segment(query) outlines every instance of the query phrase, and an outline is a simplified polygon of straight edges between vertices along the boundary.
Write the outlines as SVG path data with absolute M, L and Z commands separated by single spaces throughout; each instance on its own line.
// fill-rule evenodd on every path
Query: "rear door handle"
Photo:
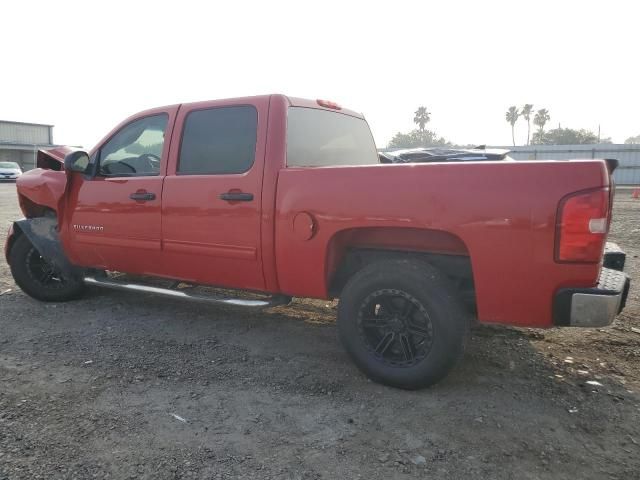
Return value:
M 219 195 L 220 199 L 231 202 L 232 201 L 252 201 L 254 197 L 252 193 L 236 192 L 227 192 Z
M 133 200 L 140 201 L 148 201 L 153 200 L 157 197 L 154 193 L 146 192 L 137 192 L 130 194 L 129 198 Z

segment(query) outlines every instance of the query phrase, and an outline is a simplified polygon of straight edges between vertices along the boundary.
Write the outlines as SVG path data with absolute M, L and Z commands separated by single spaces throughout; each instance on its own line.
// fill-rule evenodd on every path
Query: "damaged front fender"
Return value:
M 36 169 L 26 172 L 17 179 L 17 187 L 19 202 L 24 215 L 29 218 L 43 215 L 42 208 L 44 207 L 56 213 L 59 217 L 62 216 L 63 208 L 64 195 L 67 183 L 67 177 L 64 171 L 60 171 L 40 169 Z
M 64 252 L 59 234 L 58 223 L 64 223 L 65 211 L 65 193 L 72 176 L 64 170 L 64 159 L 68 154 L 77 150 L 72 147 L 58 147 L 51 149 L 38 151 L 37 162 L 37 168 L 26 172 L 19 177 L 17 181 L 18 200 L 21 208 L 26 218 L 14 222 L 5 243 L 5 255 L 8 262 L 11 248 L 16 239 L 21 235 L 25 235 L 44 259 L 66 276 L 75 276 L 81 273 L 80 269 L 71 264 Z
M 56 218 L 50 217 L 39 217 L 35 218 L 27 218 L 15 221 L 6 242 L 5 252 L 8 262 L 9 250 L 17 235 L 24 234 L 44 259 L 61 272 L 64 276 L 73 277 L 81 276 L 82 270 L 70 263 L 63 250 L 58 233 Z

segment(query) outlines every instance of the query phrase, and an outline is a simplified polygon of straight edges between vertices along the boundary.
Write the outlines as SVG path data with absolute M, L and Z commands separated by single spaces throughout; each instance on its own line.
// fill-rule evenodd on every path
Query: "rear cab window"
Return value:
M 368 125 L 364 119 L 342 113 L 306 107 L 289 107 L 287 117 L 287 167 L 314 167 L 364 165 L 379 164 L 379 159 L 373 138 Z

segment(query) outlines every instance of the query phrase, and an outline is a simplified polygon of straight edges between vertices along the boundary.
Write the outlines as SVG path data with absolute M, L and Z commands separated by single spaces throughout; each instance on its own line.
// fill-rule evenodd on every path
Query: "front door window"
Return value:
M 117 132 L 110 140 L 106 142 L 100 150 L 100 175 L 108 177 L 137 176 L 154 176 L 159 175 L 165 133 L 168 117 L 165 113 L 138 119 L 127 125 Z

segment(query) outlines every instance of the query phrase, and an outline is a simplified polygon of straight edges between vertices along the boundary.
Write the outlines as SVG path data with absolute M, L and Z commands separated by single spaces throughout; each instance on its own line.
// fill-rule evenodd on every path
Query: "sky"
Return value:
M 141 0 L 45 1 L 20 0 L 3 3 L 1 8 L 0 119 L 53 124 L 55 143 L 92 147 L 120 121 L 138 111 L 166 104 L 272 93 L 333 100 L 346 107 L 363 113 L 369 122 L 378 147 L 384 147 L 396 132 L 413 130 L 413 112 L 423 104 L 431 113 L 432 121 L 426 126 L 451 141 L 463 144 L 510 145 L 512 133 L 504 115 L 509 106 L 530 103 L 550 111 L 550 126 L 597 129 L 617 143 L 640 133 L 639 31 L 640 1 L 580 1 L 564 0 L 402 1 L 242 1 L 145 1 Z M 516 126 L 516 143 L 526 142 L 526 124 L 521 119 Z

